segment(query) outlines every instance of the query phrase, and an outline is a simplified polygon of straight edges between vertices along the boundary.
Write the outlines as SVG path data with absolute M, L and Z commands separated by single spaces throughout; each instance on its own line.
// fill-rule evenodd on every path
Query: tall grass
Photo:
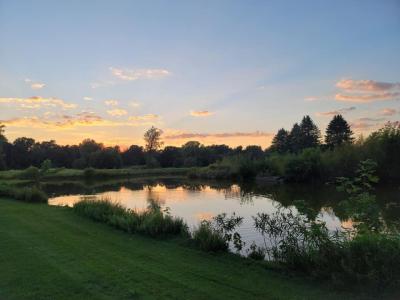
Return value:
M 5 185 L 0 185 L 0 196 L 9 197 L 18 200 L 26 202 L 35 203 L 47 203 L 48 198 L 46 194 L 40 189 L 34 186 L 35 187 L 26 187 L 20 188 L 12 187 Z
M 74 205 L 73 210 L 78 214 L 96 221 L 108 224 L 121 230 L 131 233 L 139 233 L 155 237 L 162 237 L 174 235 L 188 236 L 188 227 L 182 219 L 171 216 L 168 212 L 161 210 L 160 206 L 153 202 L 148 209 L 142 212 L 125 208 L 119 204 L 113 203 L 106 199 L 102 199 L 100 200 L 84 200 L 79 202 Z

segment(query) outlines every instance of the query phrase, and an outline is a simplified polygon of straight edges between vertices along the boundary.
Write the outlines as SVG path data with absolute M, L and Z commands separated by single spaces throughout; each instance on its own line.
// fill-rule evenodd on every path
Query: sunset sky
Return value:
M 54 139 L 61 144 L 79 143 L 83 138 L 93 138 L 108 145 L 142 144 L 143 132 L 152 125 L 162 128 L 165 145 L 179 145 L 190 140 L 198 140 L 205 144 L 224 143 L 232 146 L 254 144 L 268 146 L 273 134 L 281 127 L 288 129 L 308 113 L 323 131 L 334 114 L 341 113 L 351 124 L 354 132 L 367 134 L 388 121 L 400 121 L 400 0 L 366 1 L 81 1 L 0 1 L 0 122 L 6 125 L 6 135 L 10 141 L 21 136 L 32 137 L 40 141 Z

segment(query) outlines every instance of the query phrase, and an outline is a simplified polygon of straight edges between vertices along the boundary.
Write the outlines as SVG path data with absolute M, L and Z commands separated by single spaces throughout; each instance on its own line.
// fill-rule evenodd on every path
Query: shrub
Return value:
M 31 166 L 30 166 L 22 172 L 21 176 L 22 178 L 37 182 L 40 180 L 40 171 L 37 167 Z
M 193 235 L 193 239 L 195 243 L 201 250 L 209 252 L 223 252 L 228 250 L 228 244 L 224 238 L 223 234 L 212 226 L 211 222 L 204 220 L 197 229 L 194 230 Z
M 25 201 L 23 202 L 40 203 L 47 203 L 48 198 L 46 194 L 41 190 L 36 187 L 26 187 L 28 188 L 16 189 L 14 192 L 13 197 L 18 200 Z
M 88 167 L 90 168 L 85 168 L 83 172 L 84 177 L 88 179 L 93 178 L 96 174 L 96 170 L 94 168 Z

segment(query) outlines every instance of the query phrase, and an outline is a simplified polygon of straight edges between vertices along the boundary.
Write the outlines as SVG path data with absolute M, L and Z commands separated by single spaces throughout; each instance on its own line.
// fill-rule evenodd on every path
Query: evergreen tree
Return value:
M 290 152 L 297 153 L 301 150 L 301 129 L 298 123 L 295 123 L 292 128 L 289 134 L 288 139 L 288 144 Z
M 320 132 L 318 128 L 309 116 L 307 115 L 308 116 L 304 116 L 300 124 L 300 149 L 303 149 L 316 147 L 320 145 Z
M 340 115 L 335 115 L 329 124 L 326 130 L 325 143 L 326 143 L 328 147 L 333 148 L 333 147 L 338 146 L 344 143 L 351 143 L 353 140 L 353 136 L 352 138 L 353 133 L 351 130 L 349 125 L 345 119 Z
M 289 132 L 283 128 L 280 128 L 277 133 L 274 137 L 272 141 L 271 150 L 275 151 L 279 153 L 284 153 L 289 151 L 290 150 L 289 141 Z

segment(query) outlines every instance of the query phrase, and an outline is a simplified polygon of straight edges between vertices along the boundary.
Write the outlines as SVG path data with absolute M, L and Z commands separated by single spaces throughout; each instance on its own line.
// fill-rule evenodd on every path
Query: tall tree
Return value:
M 301 129 L 299 124 L 297 123 L 295 123 L 292 128 L 290 132 L 288 137 L 288 141 L 290 152 L 297 153 L 301 150 Z
M 8 141 L 7 140 L 4 134 L 5 130 L 4 129 L 5 127 L 6 126 L 0 123 L 0 170 L 6 169 L 5 157 L 4 153 L 3 144 L 4 144 Z
M 304 116 L 300 124 L 300 135 L 301 149 L 316 147 L 321 144 L 320 143 L 320 131 L 311 118 L 308 115 Z
M 162 130 L 159 129 L 153 126 L 148 130 L 146 131 L 144 135 L 144 139 L 146 144 L 145 148 L 148 153 L 152 153 L 155 152 L 160 149 L 163 144 L 161 140 Z
M 274 137 L 272 141 L 271 150 L 275 151 L 279 153 L 284 153 L 289 151 L 290 150 L 289 143 L 289 132 L 283 128 L 280 128 L 277 133 Z
M 351 143 L 353 140 L 353 136 L 352 138 L 353 133 L 351 130 L 349 125 L 345 119 L 340 115 L 335 115 L 328 125 L 326 130 L 325 143 L 326 143 L 328 147 L 332 148 L 336 146 L 338 146 L 344 143 Z

